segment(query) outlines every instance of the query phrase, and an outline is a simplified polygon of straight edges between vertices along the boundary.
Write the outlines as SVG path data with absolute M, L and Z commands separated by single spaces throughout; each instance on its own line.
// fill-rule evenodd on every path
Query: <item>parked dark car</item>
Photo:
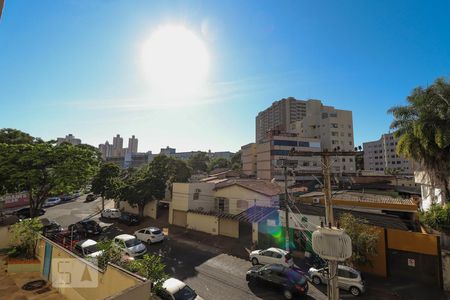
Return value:
M 30 218 L 31 216 L 30 212 L 30 208 L 28 206 L 27 208 L 23 208 L 15 212 L 16 215 L 21 219 Z M 43 209 L 39 209 L 37 212 L 37 216 L 41 216 L 45 214 L 45 210 Z
M 86 237 L 89 235 L 97 235 L 101 233 L 102 232 L 102 228 L 101 227 L 97 222 L 93 220 L 87 219 L 88 220 L 83 220 L 76 223 L 68 226 L 68 231 L 73 231 L 82 236 Z
M 140 220 L 139 216 L 131 213 L 122 212 L 122 213 L 118 220 L 121 223 L 131 226 L 140 224 Z
M 248 270 L 246 276 L 246 280 L 250 282 L 255 282 L 272 285 L 274 287 L 281 290 L 283 294 L 286 299 L 291 299 L 297 294 L 306 295 L 308 290 L 308 284 L 305 276 L 300 274 L 294 270 L 288 267 L 286 267 L 280 264 L 270 264 L 263 266 L 254 266 Z
M 62 246 L 67 249 L 72 250 L 75 245 L 78 241 L 82 239 L 82 238 L 77 232 L 66 230 L 62 230 L 61 232 L 50 234 L 47 237 L 52 240 L 61 245 Z
M 92 194 L 93 193 L 89 194 L 86 196 L 86 198 L 85 202 L 90 202 L 96 200 L 98 197 L 98 195 Z
M 44 236 L 49 236 L 54 234 L 59 233 L 63 230 L 62 226 L 55 222 L 56 221 L 51 221 L 46 218 L 42 218 L 41 221 L 43 225 L 42 231 Z

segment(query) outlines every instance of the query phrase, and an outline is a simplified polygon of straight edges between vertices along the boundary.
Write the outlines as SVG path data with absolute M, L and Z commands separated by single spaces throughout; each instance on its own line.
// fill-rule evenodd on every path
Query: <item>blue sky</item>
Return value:
M 139 150 L 158 152 L 160 148 L 169 145 L 180 151 L 197 150 L 238 150 L 240 146 L 255 140 L 255 115 L 276 100 L 290 96 L 300 99 L 320 99 L 327 105 L 352 110 L 356 145 L 375 139 L 388 130 L 392 117 L 385 112 L 392 106 L 406 103 L 405 99 L 414 87 L 430 85 L 436 77 L 450 77 L 450 2 L 445 1 L 234 1 L 159 1 L 79 0 L 39 1 L 6 0 L 0 27 L 0 127 L 13 127 L 47 139 L 71 133 L 94 146 L 119 133 L 126 138 L 134 133 L 139 139 Z M 157 107 L 148 96 L 148 83 L 143 79 L 139 56 L 141 46 L 155 28 L 171 24 L 183 25 L 204 41 L 210 57 L 210 67 L 207 80 L 210 96 L 203 101 L 180 107 Z

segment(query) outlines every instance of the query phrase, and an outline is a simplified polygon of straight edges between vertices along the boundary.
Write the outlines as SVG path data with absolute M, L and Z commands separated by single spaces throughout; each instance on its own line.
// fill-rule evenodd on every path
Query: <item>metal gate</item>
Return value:
M 410 279 L 417 282 L 418 281 L 430 285 L 440 287 L 441 285 L 439 256 L 429 255 L 402 251 L 398 250 L 388 249 L 387 253 L 388 255 L 388 273 L 391 278 Z

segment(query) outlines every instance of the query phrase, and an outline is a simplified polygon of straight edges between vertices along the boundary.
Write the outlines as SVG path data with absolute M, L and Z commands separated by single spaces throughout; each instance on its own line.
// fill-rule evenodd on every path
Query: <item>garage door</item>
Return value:
M 223 218 L 219 220 L 219 234 L 222 235 L 234 238 L 239 238 L 239 222 L 235 220 L 227 219 L 223 219 Z
M 187 212 L 183 211 L 175 210 L 173 210 L 173 222 L 171 222 L 175 225 L 183 227 L 186 227 L 187 223 Z

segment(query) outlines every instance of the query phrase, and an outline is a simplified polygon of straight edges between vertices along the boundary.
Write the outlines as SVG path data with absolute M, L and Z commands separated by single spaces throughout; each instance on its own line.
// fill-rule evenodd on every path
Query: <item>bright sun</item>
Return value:
M 148 41 L 144 42 L 142 53 L 142 63 L 144 71 L 152 86 L 154 92 L 165 98 L 169 98 L 190 97 L 198 94 L 206 80 L 209 64 L 209 58 L 207 50 L 202 40 L 189 30 L 181 26 L 165 26 L 159 28 L 153 32 Z

